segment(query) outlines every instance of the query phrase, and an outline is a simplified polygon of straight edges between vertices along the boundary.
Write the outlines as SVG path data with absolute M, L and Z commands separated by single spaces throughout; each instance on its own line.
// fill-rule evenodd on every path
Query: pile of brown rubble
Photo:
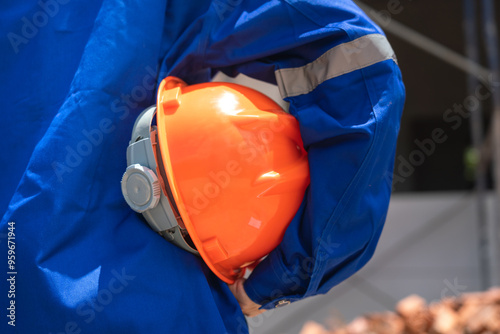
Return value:
M 467 293 L 455 298 L 447 298 L 429 305 L 420 296 L 412 295 L 402 300 L 397 304 L 395 312 L 369 314 L 355 319 L 349 324 L 330 331 L 315 323 L 307 323 L 300 334 L 425 334 L 485 334 L 500 333 L 500 287 L 485 292 Z

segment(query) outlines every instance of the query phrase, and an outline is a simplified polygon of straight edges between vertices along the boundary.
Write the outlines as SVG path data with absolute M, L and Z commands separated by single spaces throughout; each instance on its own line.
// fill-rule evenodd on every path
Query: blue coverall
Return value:
M 349 0 L 274 0 L 270 1 L 218 0 L 33 0 L 25 1 L 3 1 L 0 5 L 0 74 L 1 186 L 0 262 L 0 332 L 39 333 L 247 333 L 246 321 L 226 284 L 213 275 L 201 259 L 177 248 L 153 232 L 125 203 L 120 190 L 120 179 L 126 166 L 125 153 L 133 124 L 140 111 L 155 103 L 156 87 L 165 75 L 176 75 L 191 84 L 208 81 L 218 70 L 233 76 L 240 73 L 278 85 L 283 98 L 290 103 L 290 112 L 298 119 L 310 162 L 311 182 L 303 202 L 280 245 L 256 268 L 244 286 L 250 298 L 267 309 L 327 291 L 360 269 L 371 258 L 383 226 L 389 201 L 396 141 L 404 99 L 404 89 L 396 58 L 382 31 Z

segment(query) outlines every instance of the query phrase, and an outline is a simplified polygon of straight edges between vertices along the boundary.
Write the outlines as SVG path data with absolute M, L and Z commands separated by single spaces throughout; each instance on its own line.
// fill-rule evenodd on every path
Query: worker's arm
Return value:
M 284 99 L 290 102 L 290 113 L 298 119 L 304 144 L 309 156 L 311 182 L 301 206 L 286 232 L 283 241 L 264 261 L 259 264 L 245 283 L 245 290 L 251 300 L 267 309 L 320 293 L 325 293 L 360 269 L 372 257 L 384 223 L 389 202 L 396 141 L 404 98 L 404 89 L 394 53 L 382 32 L 350 1 L 324 1 L 313 5 L 305 1 L 244 1 L 230 2 L 224 7 L 212 6 L 203 27 L 204 34 L 194 52 L 198 56 L 188 60 L 191 66 L 174 65 L 173 74 L 183 77 L 203 72 L 203 67 L 221 70 L 230 75 L 243 74 L 277 84 Z

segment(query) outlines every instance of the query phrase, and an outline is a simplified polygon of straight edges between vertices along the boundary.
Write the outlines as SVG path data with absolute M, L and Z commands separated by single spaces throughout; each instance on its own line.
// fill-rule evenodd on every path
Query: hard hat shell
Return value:
M 303 147 L 298 123 L 294 117 L 284 112 L 280 106 L 264 95 L 250 88 L 230 83 L 209 83 L 190 85 L 175 77 L 168 77 L 160 84 L 157 103 L 157 123 L 158 139 L 164 170 L 171 193 L 188 233 L 201 256 L 214 273 L 225 282 L 232 283 L 248 267 L 266 255 L 280 243 L 287 227 L 300 206 L 309 181 L 309 172 L 307 154 Z

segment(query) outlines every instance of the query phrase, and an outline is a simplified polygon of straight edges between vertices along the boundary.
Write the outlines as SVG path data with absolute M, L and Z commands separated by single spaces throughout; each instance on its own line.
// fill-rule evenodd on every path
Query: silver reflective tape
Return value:
M 396 62 L 396 57 L 390 45 L 385 36 L 378 34 L 371 34 L 359 38 L 350 42 L 336 46 L 326 52 L 317 59 L 310 63 L 301 67 L 293 68 L 287 68 L 276 70 L 275 74 L 282 98 L 300 95 L 308 93 L 315 89 L 318 85 L 329 79 L 360 69 L 385 60 L 392 59 Z

